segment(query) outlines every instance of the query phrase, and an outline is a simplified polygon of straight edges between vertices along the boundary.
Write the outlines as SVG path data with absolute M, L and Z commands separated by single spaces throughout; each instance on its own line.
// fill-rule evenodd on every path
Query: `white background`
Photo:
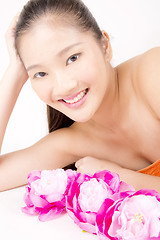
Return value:
M 160 0 L 84 0 L 84 1 L 96 18 L 101 28 L 107 31 L 110 37 L 113 50 L 113 56 L 112 65 L 115 66 L 120 63 L 155 46 L 160 46 Z M 31 88 L 29 80 L 22 90 L 9 122 L 5 136 L 2 151 L 4 153 L 23 148 L 29 146 L 34 143 L 42 137 L 47 134 L 47 128 L 46 109 L 45 104 L 41 102 Z M 13 17 L 22 7 L 26 0 L 6 0 L 0 2 L 0 78 L 1 78 L 8 64 L 8 55 L 5 43 L 4 35 Z
M 106 30 L 110 36 L 113 49 L 113 56 L 112 65 L 115 66 L 120 63 L 155 46 L 160 46 L 160 0 L 84 0 L 93 13 L 101 28 Z M 83 233 L 79 227 L 66 215 L 63 216 L 55 220 L 43 223 L 38 221 L 37 216 L 33 217 L 26 215 L 21 212 L 21 207 L 24 206 L 23 197 L 25 191 L 24 187 L 0 193 L 0 221 L 1 231 L 0 236 L 6 240 L 14 239 L 21 240 L 45 239 L 64 240 L 99 240 L 95 236 L 87 233 Z M 8 125 L 3 146 L 3 153 L 26 147 L 32 144 L 42 137 L 47 134 L 46 113 L 45 105 L 40 101 L 31 88 L 29 80 L 22 90 Z M 4 35 L 9 24 L 14 15 L 19 11 L 26 0 L 0 0 L 0 76 L 1 78 L 8 63 L 8 56 L 5 44 Z

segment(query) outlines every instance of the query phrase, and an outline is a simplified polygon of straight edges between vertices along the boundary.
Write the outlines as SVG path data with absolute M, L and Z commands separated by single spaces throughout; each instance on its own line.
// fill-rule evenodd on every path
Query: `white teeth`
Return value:
M 85 89 L 85 90 L 79 93 L 74 99 L 68 100 L 63 99 L 63 101 L 66 101 L 64 102 L 68 103 L 72 104 L 77 102 L 83 98 L 87 92 L 87 89 Z

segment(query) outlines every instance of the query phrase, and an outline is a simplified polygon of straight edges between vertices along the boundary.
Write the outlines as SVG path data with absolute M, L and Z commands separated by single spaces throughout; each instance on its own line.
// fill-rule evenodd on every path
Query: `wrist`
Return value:
M 132 170 L 121 167 L 120 166 L 118 173 L 120 177 L 121 180 L 127 182 L 129 178 L 130 179 L 133 179 L 135 174 L 136 173 Z
M 28 75 L 22 63 L 18 63 L 14 64 L 15 63 L 9 63 L 9 64 L 7 68 L 6 73 L 8 76 L 8 80 L 9 78 L 11 82 L 23 86 L 26 81 L 27 81 L 28 77 Z

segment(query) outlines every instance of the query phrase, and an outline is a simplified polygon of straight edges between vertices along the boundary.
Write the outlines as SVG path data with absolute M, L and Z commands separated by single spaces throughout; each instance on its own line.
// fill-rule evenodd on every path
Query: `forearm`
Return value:
M 0 124 L 0 150 L 1 148 L 3 139 L 7 125 L 8 122 L 13 109 L 16 102 L 18 96 L 24 83 L 24 78 L 26 78 L 21 72 L 16 70 L 16 66 L 14 69 L 14 66 L 9 66 L 6 71 L 1 81 L 0 82 Z
M 91 157 L 85 157 L 76 162 L 77 171 L 83 173 L 89 173 L 93 174 L 98 171 L 109 170 L 109 171 L 117 173 L 120 177 L 120 180 L 125 182 L 133 186 L 136 190 L 145 189 L 153 189 L 159 192 L 160 194 L 160 177 L 148 175 L 149 174 L 145 174 L 128 169 L 124 168 L 117 164 L 109 161 L 98 159 Z
M 160 194 L 160 177 L 154 176 L 149 175 L 141 173 L 131 170 L 122 168 L 118 174 L 119 174 L 121 180 L 126 182 L 127 183 L 132 185 L 136 190 L 145 189 L 153 189 L 159 192 Z

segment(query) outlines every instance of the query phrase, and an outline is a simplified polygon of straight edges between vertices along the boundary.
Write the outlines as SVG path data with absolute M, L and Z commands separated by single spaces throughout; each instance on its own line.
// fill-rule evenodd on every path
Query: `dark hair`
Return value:
M 96 40 L 100 40 L 102 36 L 101 31 L 96 21 L 89 10 L 84 4 L 81 0 L 29 0 L 24 7 L 20 15 L 15 31 L 15 44 L 18 53 L 18 38 L 22 35 L 28 30 L 41 18 L 49 15 L 60 19 L 64 19 L 66 23 L 77 26 L 83 31 L 90 31 L 94 36 Z M 56 110 L 49 106 L 47 106 L 47 111 L 48 121 L 49 133 L 57 129 L 68 127 L 72 125 L 74 121 L 69 118 L 62 113 Z

